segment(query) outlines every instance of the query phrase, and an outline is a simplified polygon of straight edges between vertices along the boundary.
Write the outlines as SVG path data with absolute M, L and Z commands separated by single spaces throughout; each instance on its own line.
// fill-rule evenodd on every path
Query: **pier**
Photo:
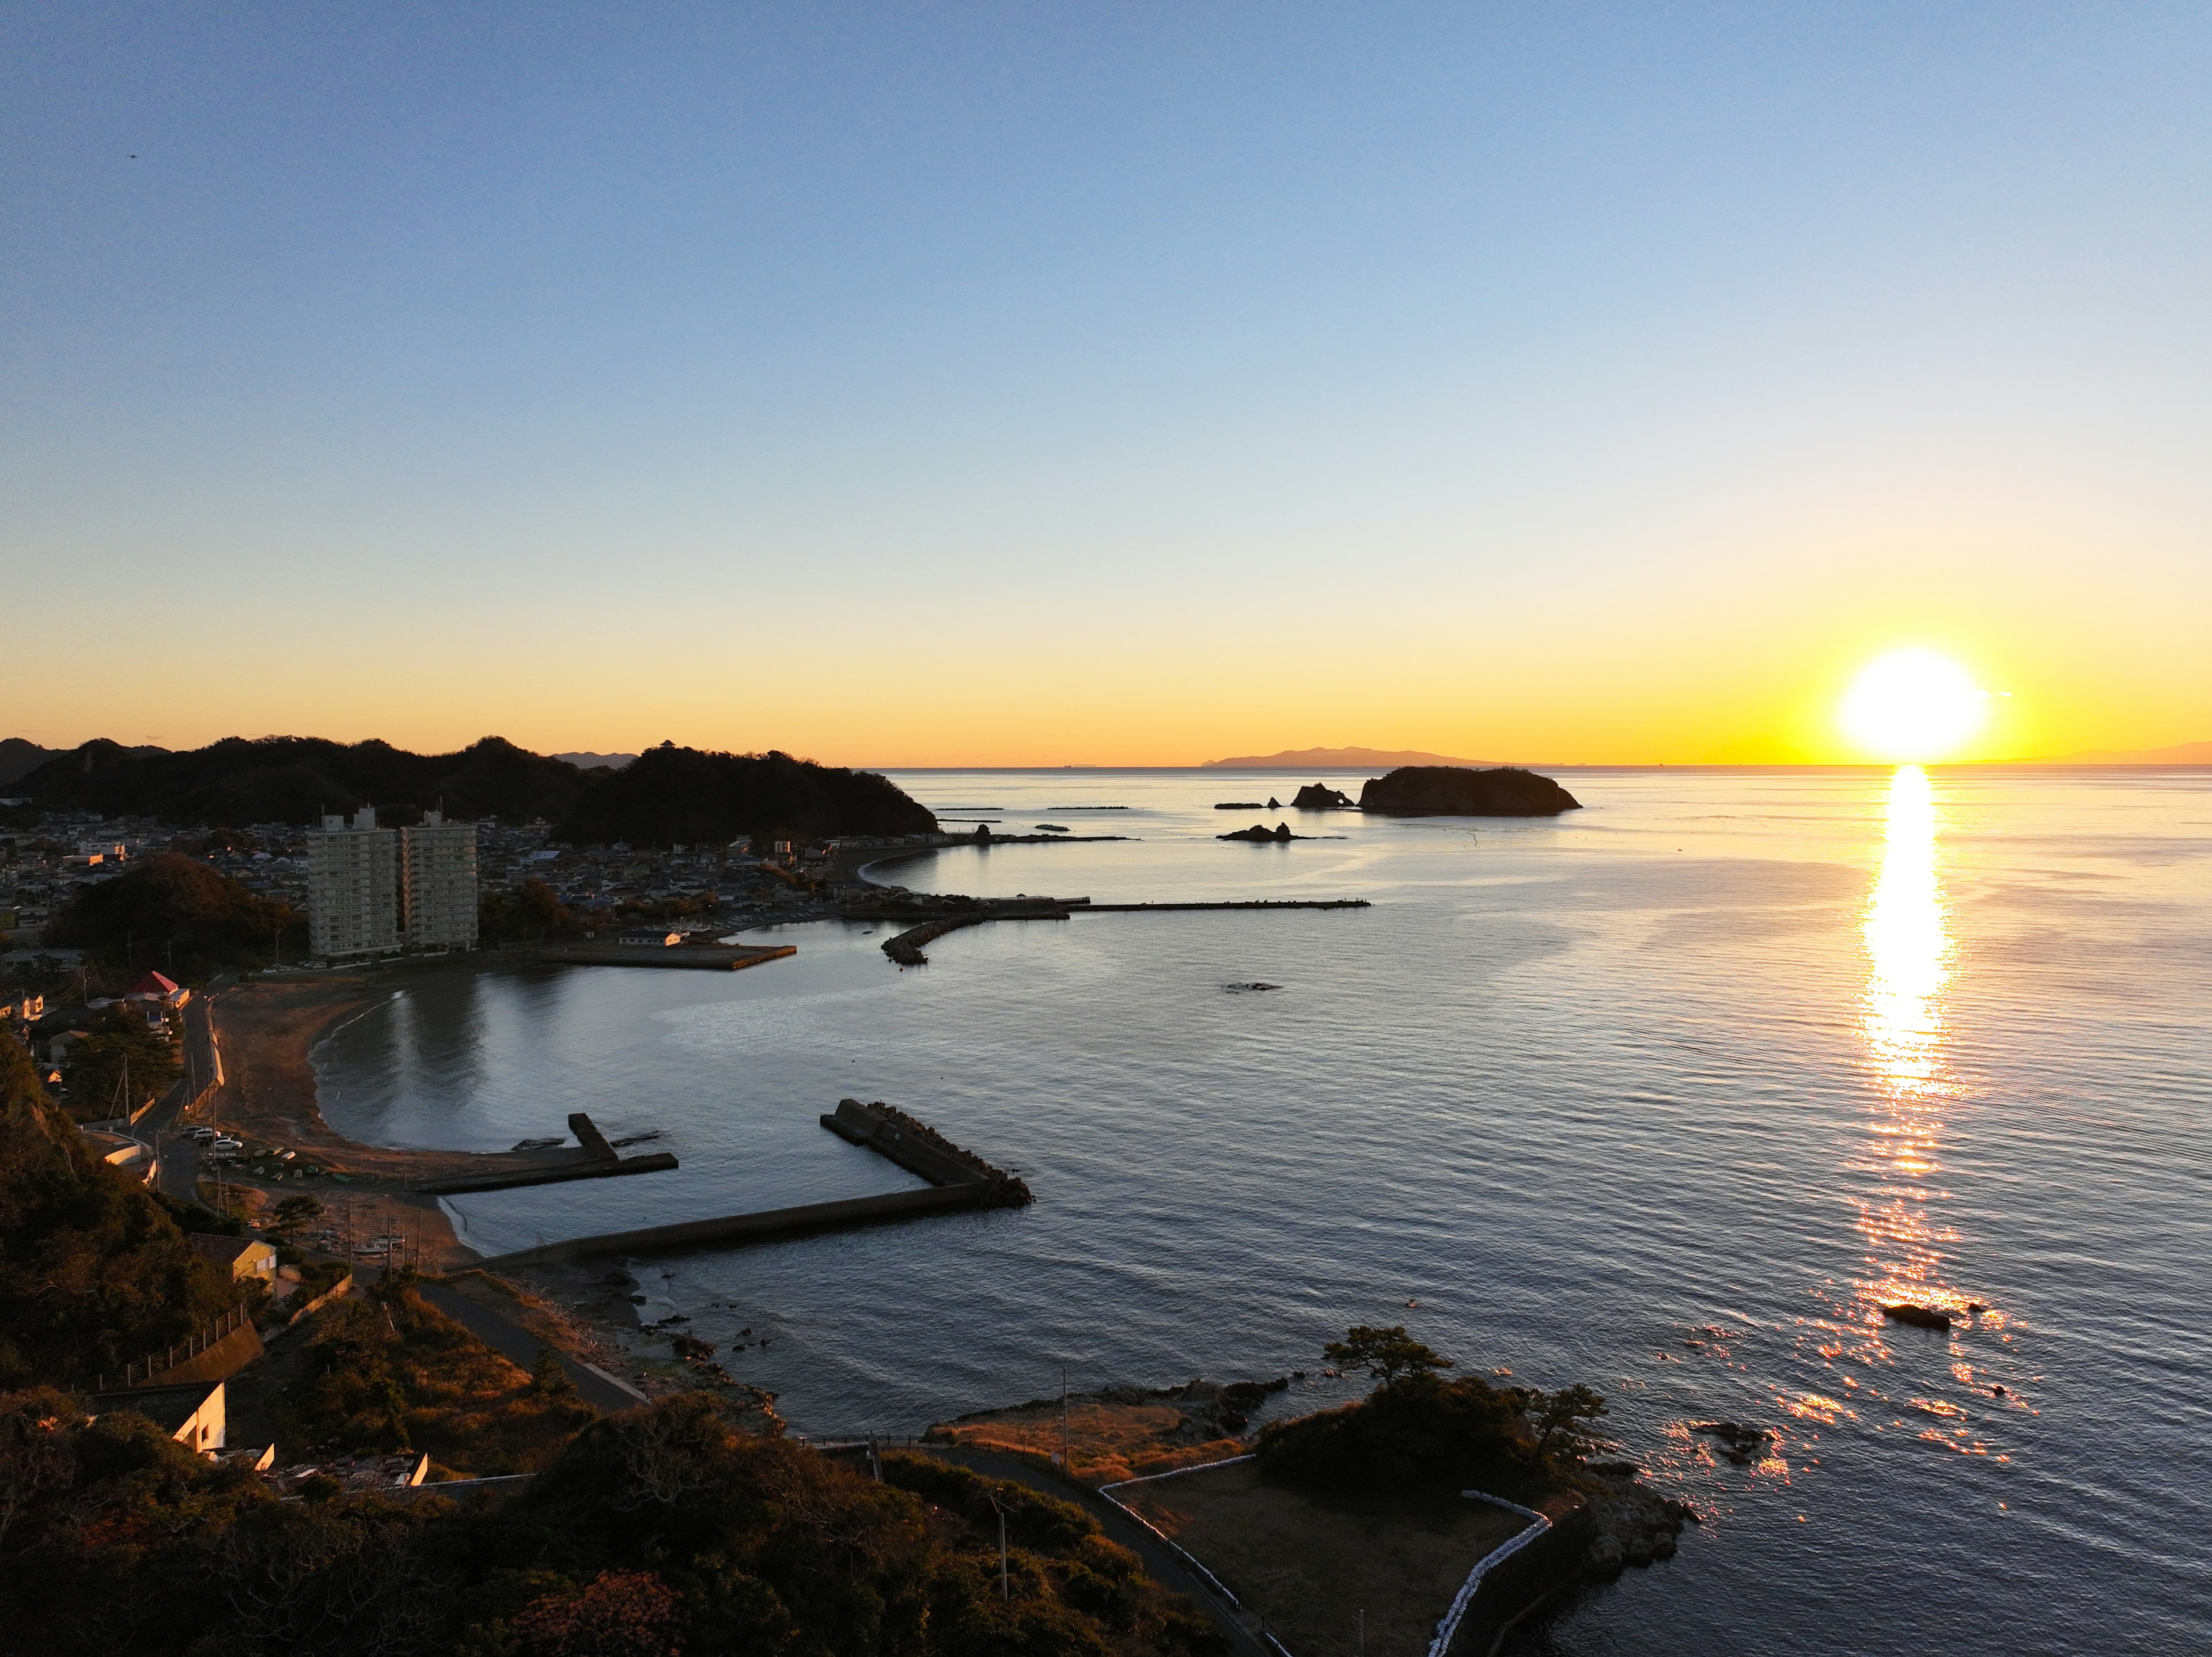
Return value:
M 848 1098 L 820 1120 L 840 1137 L 877 1151 L 933 1183 L 930 1187 L 667 1224 L 548 1243 L 488 1259 L 482 1265 L 501 1270 L 602 1253 L 623 1253 L 773 1241 L 812 1233 L 955 1210 L 1018 1206 L 1034 1200 L 1024 1182 L 964 1150 L 914 1118 L 879 1102 L 868 1106 Z
M 532 952 L 535 960 L 567 964 L 726 971 L 740 970 L 798 953 L 796 946 L 741 946 L 682 944 L 672 945 L 631 944 L 591 942 L 543 945 Z
M 539 1153 L 545 1160 L 534 1166 L 519 1169 L 451 1175 L 417 1182 L 410 1188 L 423 1194 L 449 1195 L 505 1189 L 582 1179 L 615 1177 L 676 1169 L 680 1164 L 674 1154 L 659 1152 L 625 1158 L 619 1156 L 586 1113 L 573 1113 L 567 1120 L 579 1143 L 577 1148 L 554 1148 Z

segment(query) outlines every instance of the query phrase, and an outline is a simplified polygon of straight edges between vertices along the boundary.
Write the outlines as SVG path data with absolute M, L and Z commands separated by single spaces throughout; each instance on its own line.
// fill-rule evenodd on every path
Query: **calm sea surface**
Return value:
M 910 773 L 896 780 L 945 816 L 1134 836 L 1130 842 L 938 853 L 878 873 L 916 889 L 1118 900 L 1369 896 L 1364 912 L 1110 915 L 985 926 L 939 939 L 925 969 L 896 970 L 871 923 L 788 928 L 799 956 L 736 975 L 574 968 L 428 980 L 342 1029 L 318 1053 L 325 1112 L 338 1128 L 387 1144 L 501 1148 L 586 1108 L 611 1135 L 661 1130 L 679 1173 L 458 1200 L 465 1236 L 484 1248 L 917 1184 L 817 1125 L 842 1095 L 894 1102 L 1030 1182 L 1035 1206 L 638 1265 L 654 1317 L 678 1309 L 801 1429 L 912 1430 L 958 1411 L 1092 1385 L 1280 1375 L 1352 1322 L 1401 1323 L 1462 1364 L 1543 1387 L 1587 1380 L 1607 1395 L 1623 1447 L 1705 1514 L 1674 1561 L 1590 1592 L 1522 1644 L 1524 1652 L 1898 1653 L 2212 1652 L 2212 773 L 1561 771 L 1587 809 L 1551 822 L 1212 810 L 1215 800 L 1287 798 L 1311 777 L 1186 772 Z M 1775 1429 L 1778 1448 L 1752 1467 L 1717 1461 L 1685 1423 L 1719 1417 Z M 1953 1308 L 1950 1335 L 1885 1325 L 1875 1307 L 1899 1297 Z M 1212 838 L 1262 816 L 1328 839 L 1258 847 Z

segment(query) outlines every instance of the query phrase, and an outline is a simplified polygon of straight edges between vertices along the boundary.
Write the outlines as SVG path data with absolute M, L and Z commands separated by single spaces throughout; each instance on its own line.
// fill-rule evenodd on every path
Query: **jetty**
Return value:
M 603 1253 L 629 1253 L 781 1240 L 805 1234 L 957 1210 L 1021 1206 L 1034 1200 L 1024 1182 L 962 1148 L 914 1118 L 880 1102 L 866 1105 L 848 1097 L 819 1120 L 850 1143 L 866 1146 L 932 1182 L 930 1187 L 667 1224 L 548 1243 L 483 1260 L 487 1268 L 518 1267 Z
M 676 1169 L 679 1165 L 677 1156 L 665 1151 L 623 1158 L 586 1113 L 570 1114 L 568 1121 L 578 1141 L 577 1147 L 546 1150 L 538 1164 L 520 1169 L 453 1175 L 416 1182 L 410 1189 L 424 1194 L 449 1195 L 505 1189 L 582 1179 L 615 1177 Z
M 1371 907 L 1366 899 L 1221 901 L 1218 901 L 1095 903 L 1087 897 L 1022 899 L 987 902 L 974 907 L 942 913 L 883 942 L 879 947 L 889 958 L 902 967 L 928 964 L 921 946 L 952 932 L 996 920 L 1065 920 L 1076 913 L 1115 913 L 1265 910 L 1328 910 Z
M 670 945 L 587 941 L 542 945 L 532 953 L 535 960 L 563 964 L 726 971 L 743 970 L 770 961 L 793 956 L 798 952 L 794 945 L 765 946 L 681 944 Z

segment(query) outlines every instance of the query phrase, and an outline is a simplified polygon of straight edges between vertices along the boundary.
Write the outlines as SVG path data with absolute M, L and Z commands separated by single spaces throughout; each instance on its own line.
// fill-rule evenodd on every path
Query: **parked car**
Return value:
M 220 1154 L 235 1154 L 244 1150 L 243 1142 L 235 1138 L 218 1136 L 212 1143 L 212 1150 Z

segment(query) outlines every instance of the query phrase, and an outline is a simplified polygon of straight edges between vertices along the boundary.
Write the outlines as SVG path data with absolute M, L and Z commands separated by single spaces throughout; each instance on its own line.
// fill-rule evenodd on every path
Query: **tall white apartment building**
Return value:
M 474 947 L 478 937 L 478 901 L 476 824 L 444 822 L 441 811 L 426 811 L 421 824 L 400 830 L 401 923 L 406 944 L 412 946 Z
M 374 807 L 364 806 L 356 813 L 349 825 L 343 815 L 325 815 L 320 830 L 307 835 L 310 953 L 321 959 L 395 950 L 399 944 L 398 904 L 398 837 L 395 831 L 376 828 Z

